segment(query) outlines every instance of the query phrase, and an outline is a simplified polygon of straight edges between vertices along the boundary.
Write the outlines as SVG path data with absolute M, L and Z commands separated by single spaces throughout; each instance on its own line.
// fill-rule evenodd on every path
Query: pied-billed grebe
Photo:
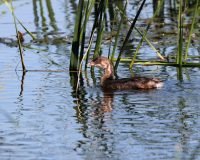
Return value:
M 137 77 L 120 79 L 114 79 L 114 72 L 112 63 L 108 58 L 104 57 L 98 57 L 90 62 L 89 65 L 91 66 L 98 67 L 104 69 L 104 74 L 101 78 L 101 85 L 103 88 L 104 89 L 110 89 L 115 90 L 120 89 L 118 90 L 131 89 L 147 89 L 160 88 L 163 86 L 163 82 L 160 80 L 156 78 Z

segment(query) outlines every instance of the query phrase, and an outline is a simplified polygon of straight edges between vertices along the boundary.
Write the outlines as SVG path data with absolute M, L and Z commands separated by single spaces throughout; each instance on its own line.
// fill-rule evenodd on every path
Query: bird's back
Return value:
M 105 89 L 119 90 L 136 89 L 146 89 L 161 88 L 163 86 L 163 82 L 158 79 L 154 78 L 139 77 L 135 77 L 133 78 L 127 79 L 129 78 L 114 80 L 105 80 L 102 86 Z

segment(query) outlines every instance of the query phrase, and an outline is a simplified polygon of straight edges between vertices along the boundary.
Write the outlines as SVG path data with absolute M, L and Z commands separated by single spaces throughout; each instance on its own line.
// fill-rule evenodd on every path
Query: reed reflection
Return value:
M 84 140 L 77 141 L 77 144 L 74 150 L 79 153 L 82 152 L 86 155 L 87 159 L 92 159 L 98 155 L 98 157 L 106 158 L 107 157 L 106 153 L 108 153 L 112 154 L 114 144 L 115 143 L 111 140 L 114 139 L 113 134 L 111 129 L 106 126 L 110 123 L 110 122 L 112 118 L 110 117 L 112 112 L 113 102 L 113 96 L 114 96 L 113 92 L 107 92 L 102 90 L 101 89 L 99 93 L 98 87 L 96 87 L 95 92 L 95 93 L 90 96 L 88 95 L 91 93 L 86 93 L 86 87 L 84 83 L 82 75 L 81 75 L 79 79 L 80 81 L 80 85 L 78 91 L 76 91 L 76 85 L 78 81 L 78 76 L 76 72 L 70 72 L 72 91 L 72 96 L 74 97 L 74 101 L 76 113 L 77 122 L 81 124 L 80 131 L 83 136 L 86 139 Z M 101 97 L 102 93 L 103 91 L 103 97 L 102 95 Z
M 70 82 L 72 89 L 72 93 L 71 93 L 73 98 L 74 98 L 75 107 L 77 119 L 79 123 L 83 124 L 83 126 L 85 126 L 85 122 L 86 116 L 85 118 L 86 106 L 85 108 L 86 97 L 85 99 L 86 92 L 84 88 L 84 84 L 82 74 L 78 75 L 78 72 L 70 72 Z M 79 87 L 77 91 L 77 84 L 79 80 Z
M 42 27 L 41 28 L 43 32 L 46 32 L 48 29 L 49 31 L 49 26 L 51 26 L 54 32 L 58 31 L 58 28 L 56 22 L 54 10 L 52 3 L 52 1 L 50 0 L 43 1 L 41 0 L 38 1 L 34 0 L 32 1 L 33 5 L 33 9 L 34 17 L 35 26 L 38 28 Z M 48 10 L 44 10 L 45 6 L 45 4 L 47 9 Z M 49 13 L 45 13 L 45 11 L 46 11 Z M 46 23 L 49 21 L 49 24 Z M 48 16 L 48 17 L 46 16 L 47 14 Z M 41 23 L 40 21 L 41 18 Z
M 26 73 L 27 72 L 22 72 L 21 85 L 20 84 L 21 88 L 19 96 L 22 96 L 23 95 L 24 87 L 24 81 Z

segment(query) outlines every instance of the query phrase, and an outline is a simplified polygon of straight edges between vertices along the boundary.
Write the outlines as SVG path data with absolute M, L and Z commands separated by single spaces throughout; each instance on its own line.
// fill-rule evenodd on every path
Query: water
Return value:
M 182 81 L 177 80 L 177 69 L 172 67 L 152 66 L 136 66 L 133 71 L 140 75 L 161 77 L 164 81 L 165 85 L 162 89 L 147 91 L 119 91 L 112 93 L 104 93 L 99 86 L 101 72 L 95 68 L 95 80 L 91 75 L 89 70 L 83 74 L 81 81 L 81 88 L 77 97 L 75 94 L 75 89 L 73 84 L 75 81 L 74 76 L 69 74 L 70 43 L 55 43 L 52 41 L 57 36 L 70 38 L 73 31 L 74 11 L 77 4 L 65 0 L 53 1 L 52 6 L 54 13 L 55 22 L 51 23 L 46 6 L 46 1 L 42 1 L 44 9 L 45 20 L 40 16 L 39 1 L 18 0 L 13 2 L 17 17 L 25 24 L 27 28 L 36 33 L 38 37 L 43 37 L 45 33 L 50 38 L 48 42 L 31 43 L 29 35 L 25 35 L 25 45 L 33 47 L 38 49 L 25 48 L 25 62 L 28 70 L 32 70 L 23 75 L 20 69 L 18 48 L 0 42 L 0 114 L 0 160 L 14 159 L 19 160 L 29 160 L 36 159 L 41 160 L 88 159 L 118 160 L 125 159 L 129 160 L 136 159 L 147 159 L 151 160 L 160 159 L 200 159 L 200 108 L 199 89 L 200 73 L 199 68 L 183 68 L 182 73 Z M 9 39 L 15 39 L 15 31 L 12 19 L 8 10 L 2 3 L 0 10 L 5 12 L 1 12 L 0 33 L 0 38 L 5 37 Z M 118 74 L 121 77 L 130 77 L 131 75 L 127 68 L 127 64 L 120 64 Z M 173 52 L 172 45 L 165 49 L 167 53 Z M 39 20 L 34 17 L 34 8 L 37 12 Z M 143 52 L 153 52 L 145 49 Z M 35 1 L 37 9 L 33 7 Z

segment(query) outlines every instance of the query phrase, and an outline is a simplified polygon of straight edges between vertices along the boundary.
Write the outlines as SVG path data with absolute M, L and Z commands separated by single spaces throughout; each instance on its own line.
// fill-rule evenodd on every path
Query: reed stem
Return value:
M 74 35 L 72 45 L 70 60 L 70 70 L 78 70 L 78 65 L 79 49 L 79 45 L 81 37 L 80 38 L 81 30 L 82 14 L 83 7 L 84 1 L 80 0 L 79 1 L 77 12 L 76 18 L 74 31 Z
M 23 72 L 26 72 L 26 69 L 24 61 L 23 52 L 23 48 L 21 42 L 21 38 L 17 27 L 15 14 L 14 13 L 14 9 L 12 5 L 12 0 L 11 3 L 11 8 L 12 14 L 14 21 L 15 27 L 17 38 L 18 44 L 20 55 L 21 63 Z
M 133 67 L 135 59 L 136 59 L 137 55 L 138 54 L 144 40 L 149 44 L 152 49 L 156 52 L 160 59 L 164 60 L 164 59 L 160 53 L 158 51 L 151 43 L 146 37 L 148 31 L 150 27 L 152 22 L 153 22 L 154 18 L 159 15 L 161 8 L 162 6 L 163 8 L 164 0 L 161 0 L 159 3 L 158 7 L 157 7 L 155 12 L 153 16 L 149 22 L 144 33 L 142 34 L 135 26 L 135 28 L 137 31 L 142 37 L 137 47 L 132 60 L 129 66 L 129 70 L 130 69 Z
M 180 0 L 179 8 L 178 21 L 178 50 L 176 58 L 176 63 L 181 66 L 182 66 L 182 59 L 183 55 L 182 57 L 183 49 L 183 21 L 182 14 L 183 0 Z
M 186 64 L 186 62 L 188 57 L 188 53 L 191 42 L 192 35 L 194 28 L 195 20 L 197 17 L 197 12 L 198 14 L 197 10 L 198 11 L 199 0 L 196 0 L 196 3 L 194 12 L 192 20 L 192 23 L 190 29 L 188 40 L 185 53 L 185 57 L 184 58 Z
M 122 53 L 123 53 L 126 43 L 127 43 L 130 36 L 136 23 L 139 16 L 146 1 L 147 0 L 143 0 L 143 2 L 142 2 L 138 11 L 132 23 L 128 32 L 121 48 L 116 62 L 114 67 L 115 71 L 116 71 L 120 61 Z
M 126 18 L 124 15 L 125 9 L 126 11 L 127 3 L 129 2 L 126 1 L 125 5 L 121 14 L 119 15 L 121 15 L 121 19 L 119 23 L 118 30 L 117 28 L 117 33 L 115 37 L 115 41 L 111 55 L 111 60 L 115 59 L 114 58 L 115 52 L 117 47 L 119 35 L 121 29 L 122 23 L 123 25 L 124 18 Z

